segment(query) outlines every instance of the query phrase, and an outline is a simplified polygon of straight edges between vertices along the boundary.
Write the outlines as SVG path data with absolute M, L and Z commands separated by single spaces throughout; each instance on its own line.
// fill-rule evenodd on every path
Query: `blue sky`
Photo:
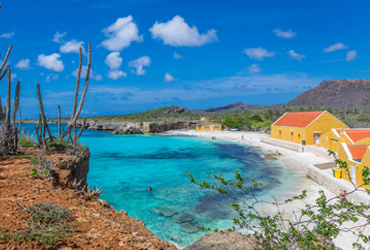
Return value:
M 21 81 L 21 105 L 24 117 L 36 117 L 39 112 L 37 100 L 36 83 L 40 83 L 48 117 L 56 117 L 57 106 L 61 105 L 63 117 L 70 116 L 75 85 L 79 45 L 86 51 L 88 42 L 92 44 L 92 77 L 82 116 L 122 114 L 171 105 L 185 106 L 190 109 L 215 107 L 241 101 L 247 104 L 266 104 L 285 103 L 324 80 L 341 79 L 369 79 L 370 49 L 368 44 L 370 25 L 368 14 L 370 4 L 366 1 L 214 1 L 210 1 L 110 0 L 101 1 L 93 0 L 37 1 L 15 0 L 3 0 L 0 15 L 0 49 L 3 58 L 10 43 L 14 45 L 9 62 L 12 68 L 13 88 L 17 80 Z M 4 101 L 6 80 L 0 83 L 0 95 Z M 84 66 L 88 60 L 84 53 Z

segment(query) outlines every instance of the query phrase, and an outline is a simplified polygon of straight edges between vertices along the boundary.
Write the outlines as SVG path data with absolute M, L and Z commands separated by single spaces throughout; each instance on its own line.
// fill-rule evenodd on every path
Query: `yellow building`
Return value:
M 339 147 L 341 142 L 342 142 L 348 145 L 370 145 L 370 129 L 331 129 L 331 131 L 330 131 L 323 136 L 320 140 L 320 146 L 326 149 L 329 149 L 335 151 L 333 152 L 338 152 Z
M 348 126 L 343 123 L 327 111 L 316 111 L 314 112 L 287 112 L 274 123 L 271 127 L 271 137 L 273 138 L 296 143 L 310 145 L 317 145 L 321 146 L 321 143 L 323 143 L 322 137 L 326 134 L 331 131 L 332 128 L 343 128 L 348 129 Z
M 363 184 L 362 175 L 362 171 L 365 166 L 370 167 L 370 147 L 367 145 L 348 145 L 344 143 L 340 143 L 338 151 L 338 158 L 343 161 L 347 162 L 348 170 L 342 169 L 342 178 L 348 181 L 352 181 L 357 187 Z M 369 186 L 364 186 L 364 188 L 369 189 Z
M 199 131 L 221 131 L 222 129 L 222 124 L 209 122 L 205 122 L 207 123 L 201 123 L 196 125 L 196 130 Z

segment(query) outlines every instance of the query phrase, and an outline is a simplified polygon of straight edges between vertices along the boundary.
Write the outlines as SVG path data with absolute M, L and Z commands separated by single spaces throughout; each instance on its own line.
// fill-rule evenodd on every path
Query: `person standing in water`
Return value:
M 152 187 L 149 187 L 148 191 L 151 192 L 152 191 Z

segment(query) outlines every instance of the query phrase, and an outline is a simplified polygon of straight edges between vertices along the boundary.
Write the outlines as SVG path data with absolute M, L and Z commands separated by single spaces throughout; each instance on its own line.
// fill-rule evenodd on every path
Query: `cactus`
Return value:
M 52 140 L 53 140 L 53 137 L 49 129 L 46 118 L 44 111 L 44 107 L 43 106 L 41 93 L 40 89 L 40 85 L 41 84 L 37 83 L 37 88 L 39 103 L 42 119 L 43 123 L 44 123 L 44 127 L 47 131 L 49 135 L 49 139 Z M 45 132 L 44 133 L 45 135 Z
M 86 125 L 86 117 L 83 118 L 83 123 L 81 128 L 77 137 L 77 141 L 79 139 L 82 134 L 83 131 Z
M 63 139 L 61 137 L 61 110 L 59 105 L 58 108 L 58 136 L 59 140 Z
M 16 114 L 18 110 L 19 104 L 20 85 L 20 81 L 18 81 L 16 87 L 16 92 L 14 101 L 13 112 L 13 133 L 15 132 L 15 128 L 16 128 L 15 124 Z

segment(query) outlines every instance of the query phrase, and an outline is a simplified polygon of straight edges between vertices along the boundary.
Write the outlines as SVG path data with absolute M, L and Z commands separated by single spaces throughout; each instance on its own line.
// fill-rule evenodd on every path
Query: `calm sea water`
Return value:
M 277 162 L 264 161 L 261 157 L 261 152 L 253 148 L 226 141 L 187 137 L 147 135 L 113 135 L 107 132 L 85 130 L 79 141 L 88 146 L 91 152 L 90 169 L 88 176 L 88 183 L 91 188 L 95 186 L 103 189 L 102 198 L 119 210 L 123 209 L 131 216 L 145 222 L 146 227 L 156 235 L 166 240 L 174 241 L 182 246 L 186 246 L 197 240 L 205 233 L 199 230 L 201 226 L 222 229 L 232 226 L 233 211 L 229 208 L 229 200 L 222 195 L 210 190 L 205 190 L 189 182 L 189 178 L 185 171 L 191 172 L 197 180 L 210 179 L 208 175 L 213 171 L 217 173 L 222 172 L 228 181 L 234 178 L 234 169 L 238 169 L 246 180 L 247 188 L 253 177 L 264 184 L 264 188 L 256 194 L 261 198 L 265 198 L 271 195 L 280 195 L 293 188 L 290 180 L 296 177 Z M 25 124 L 26 130 L 34 131 L 35 124 Z M 57 125 L 52 123 L 50 127 L 53 132 L 57 131 Z M 153 191 L 149 192 L 148 187 L 152 187 Z

